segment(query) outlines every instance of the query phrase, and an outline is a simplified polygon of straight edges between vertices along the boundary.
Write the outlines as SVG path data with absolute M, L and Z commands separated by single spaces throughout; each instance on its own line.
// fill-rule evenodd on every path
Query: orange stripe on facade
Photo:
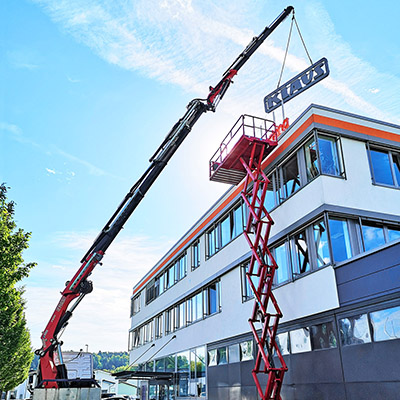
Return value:
M 400 136 L 396 134 L 391 133 L 381 130 L 339 120 L 315 114 L 312 114 L 289 138 L 275 149 L 266 159 L 262 165 L 263 170 L 286 149 L 313 123 L 318 123 L 347 130 L 353 131 L 376 137 L 392 140 L 400 143 Z M 243 184 L 242 182 L 206 219 L 157 267 L 134 289 L 133 294 L 137 293 L 145 284 L 185 247 L 197 234 L 235 198 L 236 198 L 243 188 Z
M 315 115 L 315 122 L 334 127 L 340 128 L 346 130 L 358 132 L 367 135 L 389 140 L 393 141 L 400 142 L 400 138 L 399 134 L 397 134 L 378 129 L 360 125 L 357 124 L 331 118 L 319 115 Z

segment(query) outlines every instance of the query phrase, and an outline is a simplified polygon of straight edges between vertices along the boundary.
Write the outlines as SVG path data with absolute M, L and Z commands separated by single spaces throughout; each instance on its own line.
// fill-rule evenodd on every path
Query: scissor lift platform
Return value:
M 236 185 L 244 179 L 247 173 L 241 161 L 241 158 L 248 165 L 252 154 L 257 160 L 262 153 L 264 158 L 276 147 L 277 143 L 276 127 L 274 122 L 269 120 L 244 114 L 240 117 L 225 138 L 216 152 L 210 160 L 210 180 L 220 182 Z M 259 144 L 262 146 L 255 146 L 255 153 L 253 150 L 253 144 Z

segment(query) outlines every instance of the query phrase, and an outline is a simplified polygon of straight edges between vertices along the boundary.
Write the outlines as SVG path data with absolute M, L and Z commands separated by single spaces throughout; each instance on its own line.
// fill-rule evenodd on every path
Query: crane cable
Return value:
M 277 89 L 280 85 L 285 65 L 289 47 L 292 32 L 293 24 L 294 23 L 295 23 L 298 33 L 304 48 L 309 60 L 311 65 L 313 64 L 312 60 L 310 56 L 306 46 L 296 19 L 294 9 L 290 28 L 286 47 L 285 54 L 281 70 L 280 75 L 277 86 Z

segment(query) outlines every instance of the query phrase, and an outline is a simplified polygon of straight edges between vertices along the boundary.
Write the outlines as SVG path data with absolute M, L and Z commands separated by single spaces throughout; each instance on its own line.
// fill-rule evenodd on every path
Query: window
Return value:
M 398 187 L 400 186 L 400 152 L 392 150 L 387 150 L 375 148 L 368 148 L 370 163 L 371 171 L 371 175 L 373 183 L 378 184 L 391 186 Z
M 327 231 L 324 220 L 321 220 L 313 225 L 314 241 L 316 251 L 317 261 L 317 267 L 322 267 L 326 265 L 330 264 L 330 255 L 328 241 L 328 236 Z
M 215 314 L 215 313 L 219 312 L 220 307 L 219 294 L 219 282 L 215 282 L 207 287 L 205 292 L 206 296 L 206 314 L 209 315 Z
M 177 361 L 178 383 L 178 397 L 187 397 L 189 389 L 189 366 L 190 368 L 189 359 L 189 351 L 185 351 L 177 354 Z
M 320 156 L 321 170 L 322 174 L 326 174 L 336 176 L 341 176 L 341 168 L 339 158 L 337 140 L 338 139 L 326 136 L 318 135 L 318 144 Z
M 368 251 L 385 243 L 384 233 L 382 225 L 373 222 L 369 222 L 363 221 L 362 224 L 362 236 L 364 248 L 364 251 Z
M 289 197 L 297 191 L 300 187 L 300 176 L 297 158 L 296 154 L 286 162 L 280 168 L 278 172 L 281 174 L 280 197 L 280 200 L 283 200 Z
M 153 339 L 153 320 L 144 325 L 144 343 L 148 343 L 152 341 Z
M 307 142 L 304 147 L 306 167 L 307 182 L 310 181 L 320 174 L 324 174 L 334 176 L 342 176 L 343 172 L 342 167 L 343 163 L 339 154 L 339 140 L 336 138 L 319 134 L 317 134 Z
M 165 372 L 165 359 L 163 358 L 155 361 L 155 372 Z
M 293 354 L 311 351 L 311 347 L 310 336 L 309 328 L 301 328 L 291 331 L 290 330 L 290 335 L 291 353 Z
M 307 180 L 308 182 L 315 178 L 317 176 L 318 176 L 320 172 L 318 162 L 317 148 L 314 136 L 310 141 L 308 141 L 304 147 L 306 164 Z
M 264 201 L 264 205 L 268 212 L 270 212 L 276 205 L 276 199 L 274 187 L 275 176 L 275 172 L 266 178 L 270 181 L 269 182 L 267 188 L 266 196 Z
M 276 335 L 276 343 L 281 353 L 281 355 L 285 355 L 290 354 L 289 343 L 289 336 L 288 332 L 284 332 Z
M 171 308 L 165 312 L 165 333 L 167 334 L 173 332 L 175 329 L 175 308 Z
M 187 272 L 187 253 L 185 252 L 175 263 L 176 278 L 176 282 L 182 279 L 186 276 Z
M 292 243 L 293 245 L 294 266 L 295 270 L 293 271 L 294 275 L 299 275 L 310 271 L 310 264 L 308 247 L 307 242 L 306 232 L 305 230 L 295 235 L 294 235 Z
M 163 329 L 163 316 L 164 315 L 160 314 L 159 315 L 155 317 L 155 339 L 161 338 L 162 337 Z
M 152 302 L 156 297 L 155 285 L 155 281 L 154 280 L 146 286 L 146 304 L 148 304 Z
M 359 344 L 371 342 L 371 338 L 370 333 L 367 315 L 365 314 L 361 314 L 350 317 L 339 319 L 339 327 L 341 342 L 342 346 Z
M 239 344 L 240 348 L 240 357 L 241 361 L 245 361 L 252 360 L 253 358 L 253 343 L 252 339 L 247 341 L 242 342 Z
M 219 248 L 217 245 L 218 233 L 217 235 L 218 229 L 218 225 L 217 225 L 207 233 L 208 254 L 208 256 L 211 256 L 216 253 L 219 249 Z
M 388 241 L 393 241 L 399 239 L 400 239 L 400 228 L 398 227 L 393 227 L 389 226 L 388 229 Z
M 166 284 L 165 282 L 166 289 L 167 289 L 171 287 L 175 284 L 175 263 L 174 265 L 170 266 L 167 271 L 165 277 Z
M 206 397 L 206 380 L 205 376 L 206 372 L 205 355 L 205 347 L 201 346 L 190 351 L 190 381 L 189 393 L 190 397 Z
M 191 246 L 192 262 L 192 270 L 193 270 L 200 266 L 200 241 L 198 240 Z
M 313 350 L 320 349 L 337 348 L 337 340 L 332 321 L 320 324 L 311 326 L 310 331 L 311 329 L 311 342 Z
M 240 362 L 240 351 L 239 344 L 233 344 L 235 345 L 230 345 L 228 348 L 228 353 L 229 363 L 233 363 Z
M 199 292 L 199 293 L 193 296 L 190 301 L 191 303 L 191 322 L 194 322 L 198 320 L 203 318 L 203 299 L 202 292 Z
M 242 301 L 245 301 L 250 299 L 254 297 L 254 294 L 248 278 L 246 274 L 249 269 L 250 263 L 249 261 L 247 262 L 241 266 L 242 286 Z M 256 275 L 254 275 L 255 271 L 257 271 L 257 265 L 256 262 L 253 268 L 253 276 L 252 274 L 251 276 L 251 280 L 255 288 L 257 288 L 259 283 L 259 277 Z
M 373 337 L 374 341 L 380 341 L 396 339 L 400 339 L 400 307 L 396 307 L 369 313 L 373 329 Z
M 222 347 L 217 349 L 217 365 L 224 365 L 228 363 L 228 356 L 227 349 L 226 347 Z
M 347 221 L 343 219 L 335 218 L 329 218 L 329 222 L 331 245 L 332 245 L 333 257 L 336 262 L 340 262 L 345 260 L 351 257 L 352 255 L 348 225 Z
M 186 323 L 186 317 L 185 302 L 182 302 L 176 306 L 176 314 L 175 327 L 178 328 L 176 329 L 185 327 Z
M 217 365 L 217 349 L 213 349 L 208 351 L 208 366 L 213 366 Z
M 289 281 L 290 259 L 288 246 L 288 242 L 285 242 L 279 246 L 275 248 L 274 253 L 276 263 L 278 267 L 275 274 L 275 280 L 276 284 L 280 284 Z
M 136 314 L 140 311 L 140 300 L 141 296 L 140 292 L 137 296 L 131 299 L 131 311 L 130 315 L 131 317 Z
M 165 372 L 175 372 L 175 365 L 176 361 L 175 359 L 175 355 L 170 355 L 165 358 Z

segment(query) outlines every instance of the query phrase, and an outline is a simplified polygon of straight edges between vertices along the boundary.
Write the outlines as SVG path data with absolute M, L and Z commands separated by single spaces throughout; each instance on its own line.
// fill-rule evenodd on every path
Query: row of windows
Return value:
M 344 218 L 326 214 L 324 216 L 294 234 L 287 236 L 284 241 L 271 248 L 271 252 L 278 266 L 275 276 L 275 284 L 279 285 L 290 281 L 306 273 L 334 263 L 341 262 L 363 252 L 368 251 L 389 242 L 400 239 L 400 225 L 356 218 Z M 245 300 L 254 296 L 246 275 L 248 263 L 242 265 L 242 275 L 243 299 Z M 258 277 L 254 276 L 252 278 L 254 286 L 258 287 Z
M 215 223 L 207 233 L 207 258 L 213 255 L 242 233 L 243 231 L 247 216 L 247 208 L 244 203 L 240 203 L 233 208 L 229 213 L 225 215 L 222 219 Z
M 376 342 L 396 339 L 400 339 L 400 306 L 391 308 L 339 319 L 338 322 L 340 342 L 342 346 L 347 346 L 368 343 L 372 341 Z M 276 340 L 282 355 L 299 353 L 316 350 L 334 348 L 338 347 L 338 343 L 336 330 L 333 321 L 323 323 L 278 334 Z
M 150 283 L 146 288 L 146 304 L 148 304 L 185 277 L 187 275 L 188 251 L 185 251 L 167 268 Z M 200 263 L 200 241 L 196 240 L 190 247 L 191 261 L 191 269 L 193 270 L 199 267 Z
M 228 346 L 224 346 L 214 349 L 208 350 L 208 366 L 224 365 L 225 364 L 251 360 L 253 359 L 253 340 L 248 340 Z
M 193 323 L 216 313 L 220 312 L 221 307 L 220 294 L 220 281 L 215 281 L 196 293 L 175 305 L 139 327 L 130 332 L 129 337 L 129 350 L 150 342 L 172 332 L 185 327 Z
M 149 372 L 174 372 L 179 373 L 177 377 L 178 381 L 175 388 L 175 397 L 206 397 L 206 351 L 204 345 L 193 349 L 170 355 L 166 357 L 150 361 L 144 364 L 139 364 L 137 370 Z M 149 387 L 149 397 L 152 398 L 152 392 L 157 389 Z

